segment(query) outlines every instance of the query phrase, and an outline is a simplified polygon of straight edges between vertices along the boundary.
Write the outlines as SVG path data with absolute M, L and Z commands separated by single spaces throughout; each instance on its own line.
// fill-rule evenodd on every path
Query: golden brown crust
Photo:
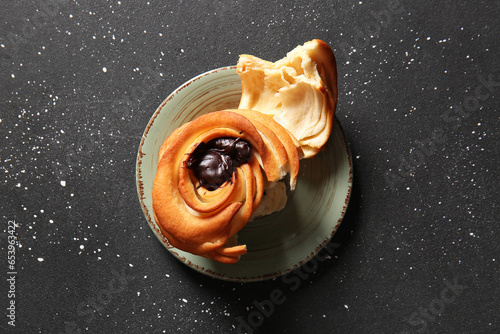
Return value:
M 285 153 L 280 153 L 280 160 L 286 171 L 290 173 L 290 186 L 291 190 L 295 189 L 299 171 L 299 161 L 303 153 L 299 143 L 296 140 L 286 129 L 269 116 L 253 110 L 232 110 L 235 112 L 247 117 L 259 130 L 263 124 L 267 124 L 265 128 L 273 134 L 272 137 L 271 144 L 284 149 Z
M 312 40 L 319 46 L 310 53 L 311 58 L 316 64 L 318 72 L 324 84 L 323 88 L 326 90 L 326 96 L 328 96 L 328 110 L 330 111 L 327 115 L 328 118 L 327 127 L 325 134 L 328 140 L 333 127 L 333 122 L 338 98 L 337 77 L 336 60 L 333 51 L 327 43 L 318 39 Z M 323 150 L 324 145 L 318 149 Z
M 245 226 L 262 198 L 264 181 L 257 156 L 261 159 L 264 171 L 270 170 L 269 177 L 277 177 L 275 171 L 279 169 L 278 161 L 258 130 L 246 117 L 231 111 L 218 111 L 200 117 L 176 130 L 166 139 L 159 152 L 160 158 L 153 188 L 153 207 L 155 218 L 162 232 L 173 246 L 182 250 L 226 263 L 235 262 L 246 249 L 244 245 L 234 246 L 225 245 L 229 239 Z M 231 182 L 227 182 L 217 190 L 212 192 L 200 187 L 197 180 L 185 166 L 185 161 L 200 142 L 206 142 L 212 139 L 226 136 L 239 137 L 250 142 L 256 154 L 251 157 L 249 162 L 238 167 Z

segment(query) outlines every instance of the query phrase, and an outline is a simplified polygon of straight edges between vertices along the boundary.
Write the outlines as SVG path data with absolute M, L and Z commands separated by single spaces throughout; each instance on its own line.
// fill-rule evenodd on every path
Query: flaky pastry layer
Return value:
M 337 100 L 337 78 L 335 57 L 330 47 L 323 41 L 316 39 L 297 47 L 288 53 L 286 57 L 276 62 L 270 62 L 251 55 L 241 55 L 236 68 L 242 82 L 242 95 L 238 109 L 251 109 L 270 115 L 285 128 L 298 140 L 306 158 L 312 157 L 322 150 L 331 133 Z

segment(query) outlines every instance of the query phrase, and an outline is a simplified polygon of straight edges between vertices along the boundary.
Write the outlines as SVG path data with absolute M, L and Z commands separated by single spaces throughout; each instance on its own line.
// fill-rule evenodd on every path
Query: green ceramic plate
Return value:
M 327 148 L 313 159 L 302 160 L 297 187 L 290 197 L 284 210 L 249 223 L 239 232 L 239 241 L 247 245 L 248 251 L 236 264 L 223 264 L 173 248 L 161 233 L 153 217 L 152 200 L 152 189 L 158 161 L 158 151 L 163 142 L 174 129 L 204 113 L 231 108 L 237 108 L 241 94 L 241 83 L 234 66 L 213 70 L 191 79 L 176 90 L 161 104 L 148 123 L 139 146 L 136 169 L 137 186 L 140 203 L 149 225 L 163 245 L 178 259 L 193 269 L 216 278 L 233 281 L 256 281 L 273 278 L 287 273 L 299 267 L 313 257 L 326 245 L 337 229 L 342 220 L 350 198 L 353 176 L 351 155 L 346 137 L 340 123 L 336 120 Z

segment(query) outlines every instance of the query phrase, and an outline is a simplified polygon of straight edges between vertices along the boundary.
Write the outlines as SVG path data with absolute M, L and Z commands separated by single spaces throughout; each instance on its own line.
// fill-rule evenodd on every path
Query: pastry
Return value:
M 306 158 L 316 155 L 325 145 L 331 133 L 337 100 L 337 78 L 335 57 L 330 47 L 323 41 L 316 39 L 297 47 L 288 53 L 286 57 L 273 63 L 250 55 L 241 55 L 237 65 L 237 71 L 240 77 L 242 85 L 242 95 L 238 109 L 251 109 L 271 116 L 298 140 Z
M 248 112 L 224 110 L 203 115 L 175 130 L 164 142 L 159 152 L 159 161 L 153 187 L 153 208 L 156 222 L 172 246 L 188 252 L 226 263 L 238 262 L 239 256 L 246 253 L 246 245 L 236 245 L 236 233 L 243 228 L 259 205 L 263 195 L 265 182 L 274 183 L 283 178 L 291 166 L 297 167 L 299 155 L 293 153 L 291 162 L 284 145 L 266 126 L 244 116 Z M 268 125 L 276 122 L 269 118 Z M 289 136 L 286 145 L 293 141 Z M 280 127 L 278 123 L 270 128 Z
M 234 263 L 247 252 L 246 245 L 238 244 L 237 234 L 248 222 L 257 217 L 270 214 L 283 208 L 287 199 L 286 193 L 295 189 L 299 173 L 299 159 L 315 156 L 325 145 L 331 131 L 337 97 L 335 60 L 331 49 L 323 41 L 313 40 L 293 50 L 283 59 L 274 64 L 249 55 L 241 55 L 237 67 L 242 83 L 242 97 L 238 108 L 207 113 L 177 128 L 163 143 L 158 153 L 159 161 L 152 192 L 154 217 L 162 233 L 173 247 L 224 263 Z M 283 182 L 288 174 L 288 186 Z

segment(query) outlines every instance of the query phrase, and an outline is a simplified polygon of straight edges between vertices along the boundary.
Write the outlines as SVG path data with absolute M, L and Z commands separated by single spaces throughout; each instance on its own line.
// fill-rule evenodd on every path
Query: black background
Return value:
M 0 122 L 1 255 L 0 292 L 0 333 L 220 333 L 247 332 L 251 325 L 256 333 L 499 333 L 499 193 L 498 96 L 500 91 L 499 28 L 500 1 L 282 1 L 153 1 L 145 2 L 48 0 L 41 3 L 26 1 L 3 1 L 0 11 Z M 150 230 L 140 208 L 135 185 L 135 161 L 140 138 L 151 115 L 169 93 L 190 78 L 211 69 L 236 64 L 239 54 L 247 53 L 275 62 L 296 46 L 316 37 L 330 44 L 337 57 L 339 100 L 336 114 L 345 129 L 354 160 L 354 184 L 350 206 L 332 245 L 340 244 L 326 260 L 319 260 L 283 279 L 247 284 L 218 281 L 193 271 L 168 253 Z M 8 238 L 9 220 L 17 224 L 15 304 L 16 312 L 15 327 L 8 325 Z M 278 293 L 282 294 L 277 303 L 266 302 Z

